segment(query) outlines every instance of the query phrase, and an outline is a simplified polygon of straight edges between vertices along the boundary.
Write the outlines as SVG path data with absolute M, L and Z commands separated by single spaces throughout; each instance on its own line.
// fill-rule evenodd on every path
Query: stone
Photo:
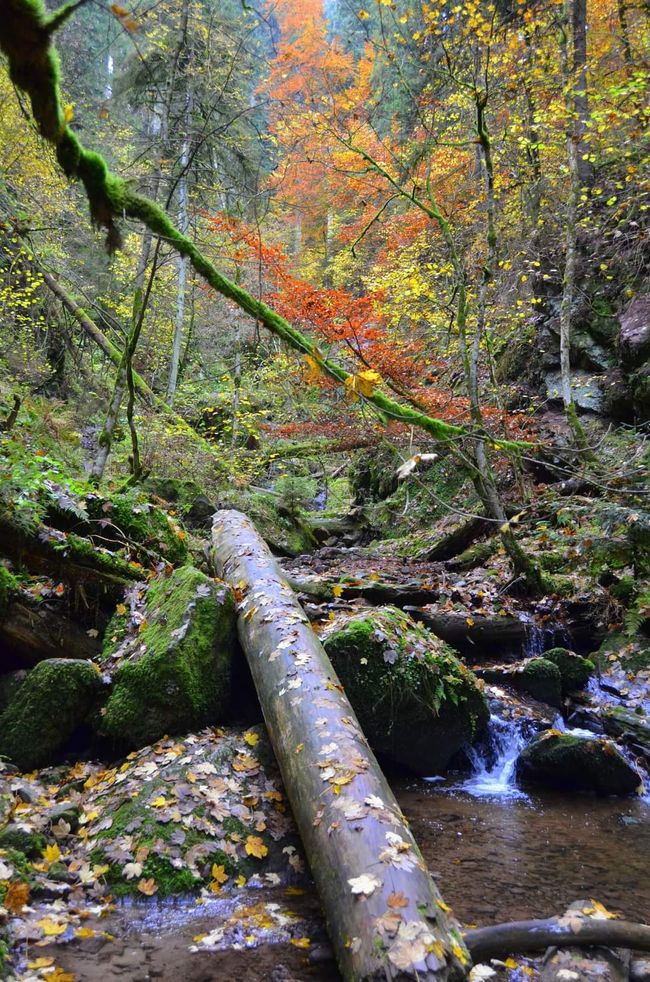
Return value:
M 603 383 L 603 376 L 578 370 L 572 372 L 572 396 L 577 409 L 598 413 L 602 411 L 604 402 Z M 562 393 L 561 376 L 559 372 L 552 372 L 545 375 L 545 385 L 548 399 L 557 402 L 562 400 Z
M 642 784 L 641 777 L 634 767 L 628 763 L 612 742 L 601 738 L 590 738 L 549 730 L 528 745 L 521 753 L 517 761 L 517 775 L 521 780 L 559 789 L 590 791 L 600 795 L 624 795 L 634 793 Z
M 555 647 L 544 652 L 542 658 L 555 664 L 560 672 L 562 692 L 563 695 L 585 688 L 589 680 L 596 670 L 594 663 L 589 659 L 583 657 L 568 649 L 561 647 Z
M 324 638 L 323 642 L 368 739 L 375 752 L 419 775 L 432 775 L 443 771 L 456 753 L 473 742 L 486 727 L 489 716 L 487 704 L 474 675 L 458 658 L 450 647 L 397 608 L 383 607 L 353 618 Z
M 109 625 L 102 666 L 111 678 L 112 689 L 106 705 L 97 722 L 99 732 L 119 745 L 142 746 L 170 733 L 180 733 L 223 721 L 230 695 L 231 664 L 234 647 L 235 611 L 232 593 L 226 585 L 215 581 L 193 567 L 185 566 L 152 581 L 146 593 L 143 610 L 118 614 Z
M 84 724 L 100 698 L 104 689 L 100 673 L 92 662 L 73 659 L 49 659 L 39 663 L 31 670 L 8 706 L 0 716 L 0 755 L 6 756 L 25 771 L 51 763 L 65 747 L 76 730 Z
M 475 672 L 478 678 L 489 683 L 507 687 L 526 693 L 539 701 L 558 708 L 561 704 L 561 673 L 557 666 L 544 658 L 533 658 L 523 662 L 490 666 L 483 668 L 476 668 Z
M 624 367 L 629 370 L 640 367 L 650 356 L 650 293 L 634 297 L 620 318 L 619 352 Z

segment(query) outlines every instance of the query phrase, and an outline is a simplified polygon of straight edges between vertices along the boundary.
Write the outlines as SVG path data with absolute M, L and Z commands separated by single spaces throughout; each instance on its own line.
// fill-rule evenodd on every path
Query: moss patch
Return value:
M 10 704 L 0 717 L 0 754 L 8 757 L 24 771 L 50 763 L 63 748 L 73 733 L 86 719 L 101 695 L 103 687 L 100 674 L 91 662 L 68 659 L 51 659 L 39 663 L 28 675 Z
M 101 733 L 122 744 L 141 746 L 157 739 L 167 733 L 179 733 L 220 721 L 229 699 L 231 658 L 233 650 L 235 617 L 232 595 L 224 584 L 218 584 L 193 567 L 186 566 L 153 581 L 146 594 L 143 609 L 130 624 L 122 641 L 120 630 L 108 636 L 122 642 L 113 650 L 105 646 L 104 667 L 112 674 L 113 688 L 99 725 Z
M 543 659 L 556 665 L 559 670 L 561 677 L 562 693 L 564 694 L 584 688 L 596 669 L 594 664 L 591 660 L 584 658 L 565 648 L 557 647 L 544 652 Z
M 559 707 L 561 703 L 562 681 L 561 672 L 555 663 L 543 657 L 530 659 L 525 665 L 521 674 L 521 680 L 520 687 L 536 699 L 554 706 Z
M 417 773 L 432 774 L 444 769 L 454 754 L 473 741 L 489 717 L 487 705 L 474 676 L 460 661 L 449 646 L 395 608 L 387 607 L 349 621 L 342 629 L 324 638 L 324 644 L 364 730 L 374 749 Z

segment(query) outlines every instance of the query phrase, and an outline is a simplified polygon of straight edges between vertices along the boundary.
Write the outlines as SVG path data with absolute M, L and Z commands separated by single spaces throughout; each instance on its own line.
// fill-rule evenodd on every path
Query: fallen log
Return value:
M 430 876 L 415 841 L 366 740 L 322 645 L 311 629 L 306 616 L 267 547 L 247 517 L 236 511 L 220 511 L 214 517 L 211 556 L 218 573 L 234 588 L 238 601 L 238 632 L 259 697 L 268 730 L 323 907 L 340 971 L 348 982 L 418 979 L 429 982 L 448 982 L 465 978 L 470 963 L 458 926 Z
M 4 670 L 12 668 L 32 667 L 39 661 L 59 657 L 86 660 L 94 658 L 102 648 L 95 635 L 99 632 L 89 632 L 69 618 L 49 609 L 44 605 L 31 605 L 18 601 L 9 604 L 6 613 L 0 622 L 0 661 Z
M 562 916 L 545 919 L 511 922 L 465 931 L 464 940 L 474 961 L 478 962 L 493 958 L 500 958 L 513 953 L 530 953 L 543 951 L 548 947 L 578 947 L 603 946 L 650 952 L 650 926 L 631 922 L 593 918 L 569 911 Z

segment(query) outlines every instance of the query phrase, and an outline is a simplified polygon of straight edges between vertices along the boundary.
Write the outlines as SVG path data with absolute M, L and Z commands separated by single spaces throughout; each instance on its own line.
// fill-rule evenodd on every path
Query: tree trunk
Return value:
M 239 601 L 238 631 L 252 674 L 286 789 L 320 896 L 340 970 L 345 980 L 453 980 L 465 978 L 469 963 L 457 925 L 435 887 L 408 826 L 365 739 L 353 711 L 320 642 L 269 551 L 249 520 L 237 511 L 220 511 L 214 518 L 212 559 L 220 575 L 233 586 Z

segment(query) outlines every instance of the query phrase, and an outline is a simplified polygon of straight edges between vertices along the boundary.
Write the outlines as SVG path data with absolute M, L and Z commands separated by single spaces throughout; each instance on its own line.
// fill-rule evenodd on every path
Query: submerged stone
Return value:
M 487 724 L 489 713 L 486 701 L 472 672 L 459 660 L 450 647 L 396 608 L 386 607 L 355 618 L 324 639 L 324 644 L 368 739 L 374 750 L 417 774 L 430 775 L 443 771 L 457 752 L 472 743 Z
M 521 779 L 559 789 L 590 791 L 600 795 L 622 795 L 634 793 L 642 783 L 640 775 L 632 765 L 628 763 L 612 742 L 604 739 L 590 738 L 549 730 L 526 747 L 519 756 L 517 763 L 517 773 Z
M 229 699 L 235 620 L 234 604 L 231 593 L 224 583 L 217 583 L 195 568 L 186 566 L 153 581 L 147 590 L 143 607 L 116 617 L 109 627 L 103 666 L 112 677 L 113 687 L 99 724 L 100 733 L 123 745 L 142 746 L 170 733 L 179 733 L 221 721 Z
M 65 746 L 74 732 L 84 723 L 100 697 L 103 686 L 100 674 L 92 662 L 70 659 L 50 659 L 41 662 L 31 670 L 0 717 L 0 755 L 6 756 L 22 770 L 29 770 L 50 763 Z

